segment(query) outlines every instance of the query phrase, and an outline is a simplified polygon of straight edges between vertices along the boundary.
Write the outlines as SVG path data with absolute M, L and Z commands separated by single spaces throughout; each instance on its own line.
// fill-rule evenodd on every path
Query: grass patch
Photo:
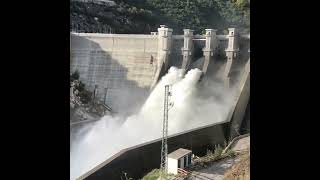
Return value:
M 160 177 L 161 171 L 160 169 L 155 169 L 153 170 L 143 177 L 142 180 L 156 180 Z M 172 177 L 174 176 L 171 174 L 169 174 L 163 173 L 163 180 L 168 180 Z
M 204 168 L 208 166 L 209 166 L 216 161 L 220 160 L 225 158 L 234 157 L 237 155 L 234 151 L 230 150 L 229 150 L 224 153 L 221 152 L 223 152 L 223 148 L 219 145 L 217 145 L 214 151 L 208 150 L 206 155 L 197 159 L 194 159 L 192 167 L 188 168 L 191 170 L 196 170 L 200 168 Z
M 123 172 L 123 175 L 121 176 L 121 180 L 133 180 L 133 178 L 129 177 L 128 177 L 126 172 Z

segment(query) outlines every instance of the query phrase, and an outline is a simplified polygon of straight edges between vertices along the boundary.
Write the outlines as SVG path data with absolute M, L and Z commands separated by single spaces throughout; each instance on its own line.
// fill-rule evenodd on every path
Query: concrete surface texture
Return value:
M 108 88 L 106 101 L 115 111 L 119 111 L 119 106 L 129 100 L 133 102 L 135 101 L 134 97 L 145 97 L 153 80 L 155 72 L 157 68 L 157 37 L 149 35 L 142 36 L 126 35 L 102 36 L 98 34 L 78 34 L 76 35 L 71 35 L 71 65 L 70 63 L 71 72 L 78 70 L 80 75 L 80 80 L 84 82 L 89 89 L 89 90 L 93 90 L 95 85 L 98 85 L 98 98 L 103 100 L 104 96 L 104 88 Z
M 179 159 L 184 156 L 192 152 L 192 151 L 186 149 L 180 148 L 174 151 L 169 154 L 168 153 L 168 158 L 177 159 Z
M 249 149 L 247 148 L 250 148 L 250 136 L 249 136 L 242 138 L 238 140 L 235 142 L 234 143 L 231 147 L 232 150 L 236 152 L 241 152 Z
M 135 36 L 109 37 L 110 38 L 96 36 L 93 34 L 89 36 L 84 35 L 82 36 L 71 36 L 71 53 L 73 62 L 71 64 L 71 69 L 74 70 L 78 69 L 80 72 L 81 78 L 86 81 L 89 86 L 94 86 L 95 83 L 102 85 L 104 85 L 103 80 L 109 80 L 106 85 L 112 88 L 112 87 L 125 85 L 130 87 L 130 83 L 124 84 L 122 80 L 126 80 L 134 82 L 136 86 L 144 88 L 145 87 L 149 87 L 153 77 L 156 63 L 157 47 L 157 39 L 153 37 L 147 36 L 144 38 L 140 38 Z M 118 83 L 120 84 L 112 84 L 114 83 Z
M 233 119 L 231 122 L 230 130 L 231 130 L 230 134 L 230 138 L 232 139 L 237 136 L 241 134 L 240 133 L 242 122 L 245 116 L 245 112 L 250 98 L 250 58 L 245 65 L 244 69 L 243 67 L 242 75 L 240 76 L 239 83 L 240 86 L 239 91 L 241 91 L 237 94 L 239 94 L 236 107 L 234 111 Z

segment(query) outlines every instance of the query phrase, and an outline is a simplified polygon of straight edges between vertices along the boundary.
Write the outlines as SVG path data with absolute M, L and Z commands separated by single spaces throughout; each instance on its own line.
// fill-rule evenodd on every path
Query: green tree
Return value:
M 79 73 L 77 70 L 75 72 L 71 74 L 70 79 L 71 83 L 72 82 L 75 80 L 79 80 L 79 76 L 80 78 Z
M 217 29 L 221 32 L 230 27 L 235 27 L 242 31 L 248 31 L 250 26 L 250 4 L 249 0 L 165 0 L 115 0 L 117 5 L 109 7 L 104 5 L 100 5 L 92 3 L 87 3 L 71 1 L 71 27 L 74 28 L 84 30 L 87 32 L 98 32 L 100 27 L 112 28 L 115 33 L 150 33 L 150 31 L 156 31 L 160 24 L 165 24 L 174 29 L 174 34 L 180 34 L 184 28 L 190 28 L 194 30 L 196 34 L 201 32 L 204 28 L 213 28 Z M 98 17 L 99 21 L 94 21 L 94 17 Z
M 91 102 L 92 96 L 92 92 L 91 92 L 87 90 L 86 91 L 85 84 L 81 81 L 79 80 L 80 76 L 78 71 L 76 70 L 75 72 L 70 75 L 70 83 L 71 83 L 77 80 L 79 82 L 74 86 L 75 90 L 77 90 L 79 94 L 78 95 L 80 98 L 81 103 L 84 104 L 89 104 L 87 103 Z

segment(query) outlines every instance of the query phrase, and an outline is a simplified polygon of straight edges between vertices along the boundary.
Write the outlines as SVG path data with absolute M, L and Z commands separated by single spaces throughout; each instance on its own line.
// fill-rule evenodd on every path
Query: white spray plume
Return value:
M 156 139 L 161 137 L 162 133 L 164 90 L 164 85 L 172 85 L 172 95 L 170 99 L 174 104 L 169 111 L 169 134 L 173 134 L 197 127 L 225 120 L 226 117 L 231 107 L 233 94 L 231 90 L 224 89 L 223 84 L 215 81 L 208 81 L 201 86 L 197 84 L 202 73 L 199 69 L 192 69 L 184 76 L 183 70 L 171 67 L 168 72 L 157 85 L 150 95 L 141 109 L 139 113 L 129 116 L 123 124 L 118 123 L 122 122 L 119 117 L 106 116 L 92 125 L 90 130 L 73 141 L 71 145 L 70 156 L 70 179 L 74 180 L 94 167 L 121 150 L 122 149 Z

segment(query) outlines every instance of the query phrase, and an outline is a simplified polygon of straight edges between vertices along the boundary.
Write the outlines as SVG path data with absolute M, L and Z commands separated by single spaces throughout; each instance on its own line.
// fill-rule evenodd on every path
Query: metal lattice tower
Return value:
M 168 167 L 168 152 L 167 145 L 168 127 L 168 117 L 169 105 L 172 105 L 171 103 L 169 104 L 169 96 L 171 96 L 170 87 L 169 85 L 165 85 L 165 89 L 164 104 L 164 110 L 163 127 L 162 145 L 161 152 L 161 163 L 160 168 L 162 171 L 163 172 L 167 173 Z

